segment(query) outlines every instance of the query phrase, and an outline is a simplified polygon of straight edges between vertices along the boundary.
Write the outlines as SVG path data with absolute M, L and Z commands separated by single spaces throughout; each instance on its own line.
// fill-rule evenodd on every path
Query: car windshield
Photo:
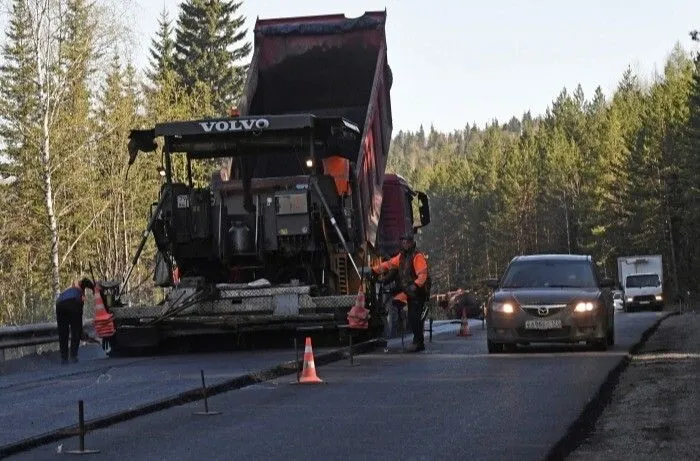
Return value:
M 659 276 L 656 274 L 647 274 L 643 275 L 634 275 L 628 276 L 626 280 L 626 284 L 627 288 L 655 287 L 660 285 Z
M 597 286 L 592 267 L 588 261 L 555 260 L 515 261 L 508 269 L 501 284 L 501 288 L 570 288 L 592 288 Z

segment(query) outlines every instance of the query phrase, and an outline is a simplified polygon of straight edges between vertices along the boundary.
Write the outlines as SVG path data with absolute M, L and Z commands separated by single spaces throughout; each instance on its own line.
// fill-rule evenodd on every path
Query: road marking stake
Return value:
M 193 414 L 198 415 L 218 415 L 222 413 L 219 411 L 209 411 L 208 402 L 207 392 L 203 370 L 201 370 L 202 391 L 204 402 L 204 411 L 196 412 Z
M 85 436 L 84 409 L 84 403 L 81 399 L 78 404 L 79 416 L 79 426 L 78 430 L 79 442 L 79 450 L 68 450 L 63 453 L 70 454 L 93 454 L 100 453 L 100 450 L 92 449 L 85 449 Z
M 349 343 L 349 362 L 350 366 L 358 366 L 359 362 L 354 361 L 353 344 L 353 333 L 352 329 L 348 329 Z

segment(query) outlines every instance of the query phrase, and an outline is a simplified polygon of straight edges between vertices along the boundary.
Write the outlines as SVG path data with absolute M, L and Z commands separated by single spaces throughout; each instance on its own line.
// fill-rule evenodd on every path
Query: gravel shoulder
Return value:
M 638 352 L 632 356 L 628 367 L 621 375 L 608 404 L 597 421 L 594 430 L 580 446 L 565 459 L 573 461 L 645 459 L 649 460 L 700 460 L 700 309 L 667 317 Z

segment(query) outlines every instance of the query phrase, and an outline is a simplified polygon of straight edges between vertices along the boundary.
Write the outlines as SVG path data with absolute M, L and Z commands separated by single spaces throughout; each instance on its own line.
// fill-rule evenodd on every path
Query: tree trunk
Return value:
M 123 189 L 122 189 L 121 197 L 122 227 L 123 249 L 123 263 L 121 266 L 121 271 L 118 273 L 124 274 L 127 269 L 129 265 L 129 244 L 127 228 L 126 202 Z M 125 286 L 124 289 L 127 290 L 129 286 Z
M 44 197 L 49 227 L 51 244 L 50 249 L 52 276 L 52 291 L 56 297 L 59 294 L 60 286 L 59 261 L 59 240 L 57 219 L 55 214 L 50 158 L 51 160 L 50 145 L 49 118 L 50 107 L 47 100 L 48 96 L 45 93 L 42 106 L 43 116 L 42 127 L 41 154 L 41 161 L 43 173 L 44 191 Z

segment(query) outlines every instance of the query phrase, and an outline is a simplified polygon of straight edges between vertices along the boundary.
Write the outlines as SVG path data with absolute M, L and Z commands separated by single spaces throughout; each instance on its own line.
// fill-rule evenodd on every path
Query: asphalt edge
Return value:
M 86 421 L 85 426 L 86 433 L 111 426 L 132 419 L 204 399 L 201 387 L 186 391 L 170 397 L 105 416 Z M 273 367 L 239 376 L 215 385 L 207 386 L 207 398 L 212 396 L 239 389 L 292 374 L 297 373 L 297 365 L 301 368 L 303 364 L 303 359 L 297 362 L 293 360 L 281 363 Z M 0 447 L 0 459 L 17 454 L 68 438 L 77 437 L 79 433 L 77 424 L 61 428 Z M 320 354 L 315 354 L 314 360 L 315 366 L 321 366 L 348 358 L 351 351 L 348 346 Z M 386 341 L 382 339 L 376 338 L 352 346 L 352 354 L 362 354 L 385 345 Z
M 636 354 L 656 331 L 663 321 L 675 315 L 681 315 L 679 310 L 666 313 L 645 330 L 638 341 L 631 347 L 621 361 L 610 371 L 597 391 L 578 417 L 567 429 L 565 434 L 549 451 L 543 461 L 558 461 L 564 459 L 579 447 L 582 442 L 593 432 L 598 419 L 611 400 L 614 391 L 622 374 L 632 361 L 632 356 Z

